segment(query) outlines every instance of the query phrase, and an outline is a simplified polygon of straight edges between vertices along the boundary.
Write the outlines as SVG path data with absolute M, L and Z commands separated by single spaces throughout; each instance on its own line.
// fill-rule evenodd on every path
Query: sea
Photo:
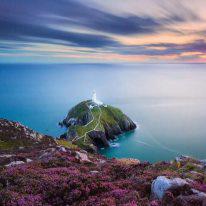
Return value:
M 169 161 L 180 155 L 187 155 L 202 159 L 206 158 L 206 64 L 0 64 L 0 117 L 19 122 L 41 133 L 50 135 L 57 137 L 65 132 L 65 128 L 61 128 L 58 124 L 67 114 L 68 111 L 79 102 L 87 99 L 91 99 L 92 93 L 95 89 L 98 99 L 105 103 L 118 107 L 132 119 L 137 125 L 137 130 L 118 136 L 116 140 L 110 143 L 110 147 L 106 149 L 102 148 L 98 151 L 102 154 L 110 158 L 114 157 L 121 158 L 136 158 L 140 160 L 154 162 L 162 160 Z

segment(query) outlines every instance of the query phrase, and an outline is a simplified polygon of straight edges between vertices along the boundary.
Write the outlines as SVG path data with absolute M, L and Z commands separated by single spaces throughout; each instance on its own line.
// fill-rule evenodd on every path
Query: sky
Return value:
M 202 0 L 113 0 L 0 0 L 0 62 L 7 63 L 28 62 L 55 63 L 89 63 L 126 62 L 133 63 L 137 62 L 156 63 L 206 63 L 206 40 L 205 36 L 206 30 L 206 1 Z

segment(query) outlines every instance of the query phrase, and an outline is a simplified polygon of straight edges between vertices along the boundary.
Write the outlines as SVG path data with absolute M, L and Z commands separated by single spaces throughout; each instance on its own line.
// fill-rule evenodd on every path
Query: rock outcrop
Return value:
M 64 125 L 68 127 L 68 131 L 66 135 L 61 136 L 71 141 L 81 147 L 85 149 L 91 150 L 91 148 L 95 148 L 104 147 L 109 147 L 109 140 L 114 139 L 116 136 L 128 131 L 134 130 L 136 127 L 135 123 L 119 109 L 111 106 L 102 104 L 98 105 L 91 100 L 87 100 L 80 103 L 74 107 L 70 110 L 67 116 L 59 125 Z

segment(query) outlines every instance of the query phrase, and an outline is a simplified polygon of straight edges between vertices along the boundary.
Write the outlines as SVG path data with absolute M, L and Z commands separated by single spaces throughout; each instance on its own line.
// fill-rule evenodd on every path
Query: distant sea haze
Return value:
M 120 108 L 139 125 L 136 130 L 119 136 L 118 139 L 111 143 L 111 147 L 107 149 L 101 149 L 100 152 L 108 157 L 125 157 L 136 158 L 153 162 L 160 160 L 169 160 L 181 154 L 190 155 L 202 159 L 206 158 L 206 129 L 205 125 L 206 119 L 206 69 L 204 64 L 135 64 L 131 65 L 93 64 L 66 64 L 62 65 L 18 64 L 13 64 L 9 65 L 3 64 L 0 67 L 0 117 L 20 122 L 42 133 L 52 135 L 56 138 L 66 130 L 58 126 L 58 122 L 64 118 L 70 108 L 79 102 L 86 99 L 91 99 L 93 90 L 95 90 L 99 100 L 103 102 Z

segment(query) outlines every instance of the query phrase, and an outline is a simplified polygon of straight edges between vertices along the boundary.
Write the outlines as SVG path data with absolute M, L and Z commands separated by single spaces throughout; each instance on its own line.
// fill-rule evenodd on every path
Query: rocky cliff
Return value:
M 136 127 L 135 123 L 119 109 L 108 105 L 103 104 L 99 105 L 95 103 L 91 100 L 87 100 L 80 103 L 71 109 L 66 117 L 61 124 L 68 127 L 68 132 L 63 137 L 71 141 L 81 147 L 85 149 L 90 151 L 95 150 L 99 147 L 109 147 L 109 139 L 114 139 L 116 136 L 128 131 L 134 130 Z
M 4 152 L 5 151 L 9 151 L 22 150 L 30 148 L 47 148 L 56 145 L 54 138 L 51 137 L 46 135 L 43 135 L 17 122 L 9 121 L 5 119 L 0 119 L 0 153 Z
M 179 157 L 170 162 L 160 162 L 152 164 L 134 159 L 109 159 L 97 154 L 92 154 L 72 145 L 65 141 L 54 141 L 49 137 L 43 135 L 39 138 L 40 134 L 20 124 L 1 119 L 0 135 L 1 145 L 4 151 L 1 150 L 0 159 L 0 205 L 3 206 L 63 206 L 67 205 L 74 206 L 173 206 L 204 206 L 206 202 L 206 161 L 184 156 Z M 23 144 L 19 142 L 23 139 Z

